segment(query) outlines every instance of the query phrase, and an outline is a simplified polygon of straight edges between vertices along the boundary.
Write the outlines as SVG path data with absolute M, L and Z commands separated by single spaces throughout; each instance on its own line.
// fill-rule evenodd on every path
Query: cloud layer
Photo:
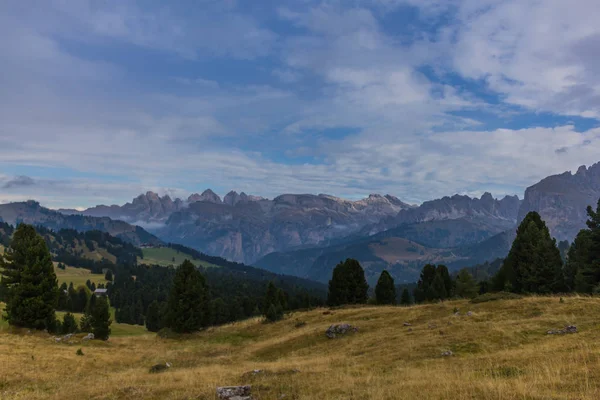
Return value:
M 105 203 L 121 203 L 148 189 L 182 194 L 210 187 L 221 193 L 234 189 L 269 197 L 285 192 L 323 192 L 354 198 L 375 192 L 395 194 L 410 203 L 454 193 L 522 194 L 524 188 L 547 175 L 600 161 L 600 74 L 600 28 L 593 16 L 600 14 L 598 2 L 583 0 L 567 3 L 560 1 L 361 1 L 350 4 L 341 1 L 217 2 L 207 0 L 159 6 L 125 1 L 48 1 L 31 6 L 20 1 L 0 4 L 0 160 L 0 202 L 35 198 L 53 207 L 77 207 Z

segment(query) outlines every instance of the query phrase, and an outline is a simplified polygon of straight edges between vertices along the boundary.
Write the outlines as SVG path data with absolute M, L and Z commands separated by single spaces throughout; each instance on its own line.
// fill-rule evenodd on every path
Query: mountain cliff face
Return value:
M 97 230 L 105 232 L 135 245 L 139 245 L 143 243 L 160 243 L 161 241 L 153 235 L 149 233 L 139 226 L 134 226 L 122 221 L 117 221 L 107 217 L 94 217 L 78 215 L 65 215 L 59 212 L 51 210 L 41 206 L 38 202 L 32 201 L 13 203 L 0 205 L 0 220 L 14 226 L 20 223 L 24 223 L 42 226 L 52 230 L 69 229 L 73 229 L 82 232 L 93 230 Z
M 368 224 L 376 223 L 383 217 L 397 214 L 401 209 L 412 207 L 391 196 L 370 195 L 366 200 L 350 201 L 327 195 L 287 194 L 279 196 L 272 200 L 230 192 L 221 204 L 211 203 L 202 201 L 189 204 L 189 206 L 172 214 L 163 227 L 154 231 L 164 240 L 181 243 L 221 257 L 240 262 L 252 262 L 269 253 L 297 247 L 317 245 L 356 232 Z
M 588 167 L 580 166 L 576 173 L 566 172 L 562 174 L 550 176 L 525 190 L 525 197 L 517 215 L 520 222 L 529 211 L 537 211 L 548 226 L 552 235 L 558 240 L 565 240 L 572 241 L 580 229 L 586 228 L 585 222 L 587 218 L 586 209 L 588 205 L 595 207 L 600 197 L 600 162 Z
M 372 234 L 387 230 L 405 224 L 425 223 L 430 221 L 453 220 L 464 219 L 474 221 L 480 221 L 485 225 L 498 227 L 496 233 L 506 229 L 516 224 L 520 203 L 518 196 L 506 196 L 500 200 L 493 198 L 491 194 L 486 192 L 479 199 L 457 194 L 452 196 L 425 202 L 418 207 L 401 210 L 397 215 L 384 219 L 377 224 L 368 228 L 368 233 Z

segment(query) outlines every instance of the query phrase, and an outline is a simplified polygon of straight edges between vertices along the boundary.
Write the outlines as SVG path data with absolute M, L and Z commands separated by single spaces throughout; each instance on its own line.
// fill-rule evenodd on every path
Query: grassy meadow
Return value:
M 197 266 L 210 267 L 218 267 L 218 266 L 199 260 L 194 260 L 188 255 L 177 251 L 177 250 L 167 247 L 159 247 L 157 248 L 146 248 L 142 249 L 143 254 L 143 258 L 138 258 L 138 264 L 145 264 L 165 266 L 176 266 L 182 264 L 187 259 L 189 260 Z
M 68 284 L 72 281 L 75 288 L 82 285 L 85 286 L 86 281 L 89 280 L 97 285 L 100 283 L 106 284 L 108 281 L 105 280 L 105 276 L 102 274 L 92 274 L 90 270 L 85 269 L 81 268 L 76 268 L 68 266 L 63 270 L 57 267 L 57 263 L 54 263 L 54 270 L 58 280 L 58 284 L 60 285 L 64 282 Z
M 161 339 L 153 334 L 113 336 L 109 341 L 71 344 L 54 343 L 52 338 L 44 334 L 0 333 L 0 399 L 216 399 L 215 386 L 251 384 L 256 399 L 325 399 L 529 399 L 600 399 L 600 327 L 597 317 L 600 313 L 600 298 L 566 297 L 562 304 L 557 297 L 533 297 L 518 300 L 505 300 L 475 304 L 463 300 L 409 307 L 366 307 L 329 310 L 321 309 L 293 314 L 275 324 L 264 324 L 256 319 L 210 329 L 181 339 Z M 324 332 L 330 324 L 347 322 L 359 327 L 358 333 L 331 340 L 326 338 Z M 580 333 L 568 335 L 547 335 L 546 330 L 563 327 L 569 324 L 576 324 Z M 161 374 L 149 374 L 149 366 L 169 361 L 173 368 Z M 440 354 L 449 349 L 455 354 L 446 358 Z M 461 310 L 461 316 L 453 316 L 454 307 Z M 76 350 L 81 347 L 85 356 L 76 356 Z M 252 374 L 257 368 L 264 372 Z

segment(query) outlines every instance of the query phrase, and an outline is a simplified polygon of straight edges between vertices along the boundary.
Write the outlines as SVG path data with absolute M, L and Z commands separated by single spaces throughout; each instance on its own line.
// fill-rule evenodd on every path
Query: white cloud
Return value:
M 37 11 L 3 5 L 0 21 L 0 57 L 4 69 L 0 81 L 0 173 L 4 166 L 54 167 L 92 176 L 86 179 L 66 177 L 53 179 L 31 176 L 36 184 L 1 194 L 0 200 L 35 198 L 54 207 L 123 202 L 148 189 L 180 196 L 211 186 L 222 194 L 231 189 L 272 197 L 283 192 L 324 192 L 351 198 L 374 192 L 395 194 L 412 203 L 454 193 L 476 193 L 484 189 L 521 194 L 524 187 L 547 175 L 598 161 L 600 132 L 593 128 L 579 133 L 572 127 L 485 130 L 485 122 L 476 115 L 458 116 L 453 111 L 494 111 L 509 119 L 505 105 L 490 105 L 462 86 L 434 81 L 419 69 L 423 66 L 484 82 L 503 96 L 506 103 L 562 114 L 598 116 L 598 31 L 591 15 L 596 5 L 579 2 L 567 7 L 558 2 L 544 3 L 550 10 L 540 10 L 535 2 L 422 2 L 382 0 L 374 3 L 363 1 L 348 9 L 343 2 L 311 2 L 309 8 L 291 2 L 277 10 L 278 23 L 292 23 L 291 34 L 279 37 L 250 15 L 241 14 L 234 5 L 222 6 L 213 1 L 203 17 L 197 8 L 187 15 L 172 7 L 140 10 L 129 3 L 60 2 Z M 169 73 L 155 86 L 144 86 L 116 58 L 84 57 L 63 44 L 65 40 L 100 49 L 116 43 L 163 52 L 175 62 L 233 61 L 249 67 L 259 57 L 273 57 L 268 68 L 258 62 L 262 75 L 250 83 L 231 83 L 191 69 L 183 73 Z M 454 9 L 452 24 L 436 34 L 428 33 L 407 42 L 385 32 L 379 20 L 384 13 L 406 3 L 421 7 L 424 17 L 432 19 Z M 350 132 L 333 138 L 322 132 L 342 128 Z M 309 156 L 317 157 L 319 164 L 297 161 Z M 14 178 L 5 172 L 0 185 Z

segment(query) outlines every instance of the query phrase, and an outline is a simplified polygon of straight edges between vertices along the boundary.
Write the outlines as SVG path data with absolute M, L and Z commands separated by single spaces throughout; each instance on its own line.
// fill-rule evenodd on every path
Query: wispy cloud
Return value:
M 371 0 L 352 4 L 313 0 L 305 2 L 283 1 L 274 10 L 240 2 L 179 2 L 159 7 L 135 2 L 48 1 L 35 8 L 6 3 L 0 4 L 0 60 L 4 68 L 0 81 L 0 164 L 2 200 L 34 198 L 62 207 L 124 202 L 147 189 L 184 194 L 210 187 L 223 194 L 231 189 L 271 197 L 283 192 L 324 192 L 355 198 L 373 192 L 392 193 L 412 203 L 452 193 L 477 193 L 485 190 L 522 195 L 524 187 L 547 175 L 600 161 L 598 50 L 600 30 L 595 19 L 596 2 L 583 0 L 567 5 L 559 1 L 453 1 Z M 49 168 L 59 171 L 55 177 L 43 173 Z

